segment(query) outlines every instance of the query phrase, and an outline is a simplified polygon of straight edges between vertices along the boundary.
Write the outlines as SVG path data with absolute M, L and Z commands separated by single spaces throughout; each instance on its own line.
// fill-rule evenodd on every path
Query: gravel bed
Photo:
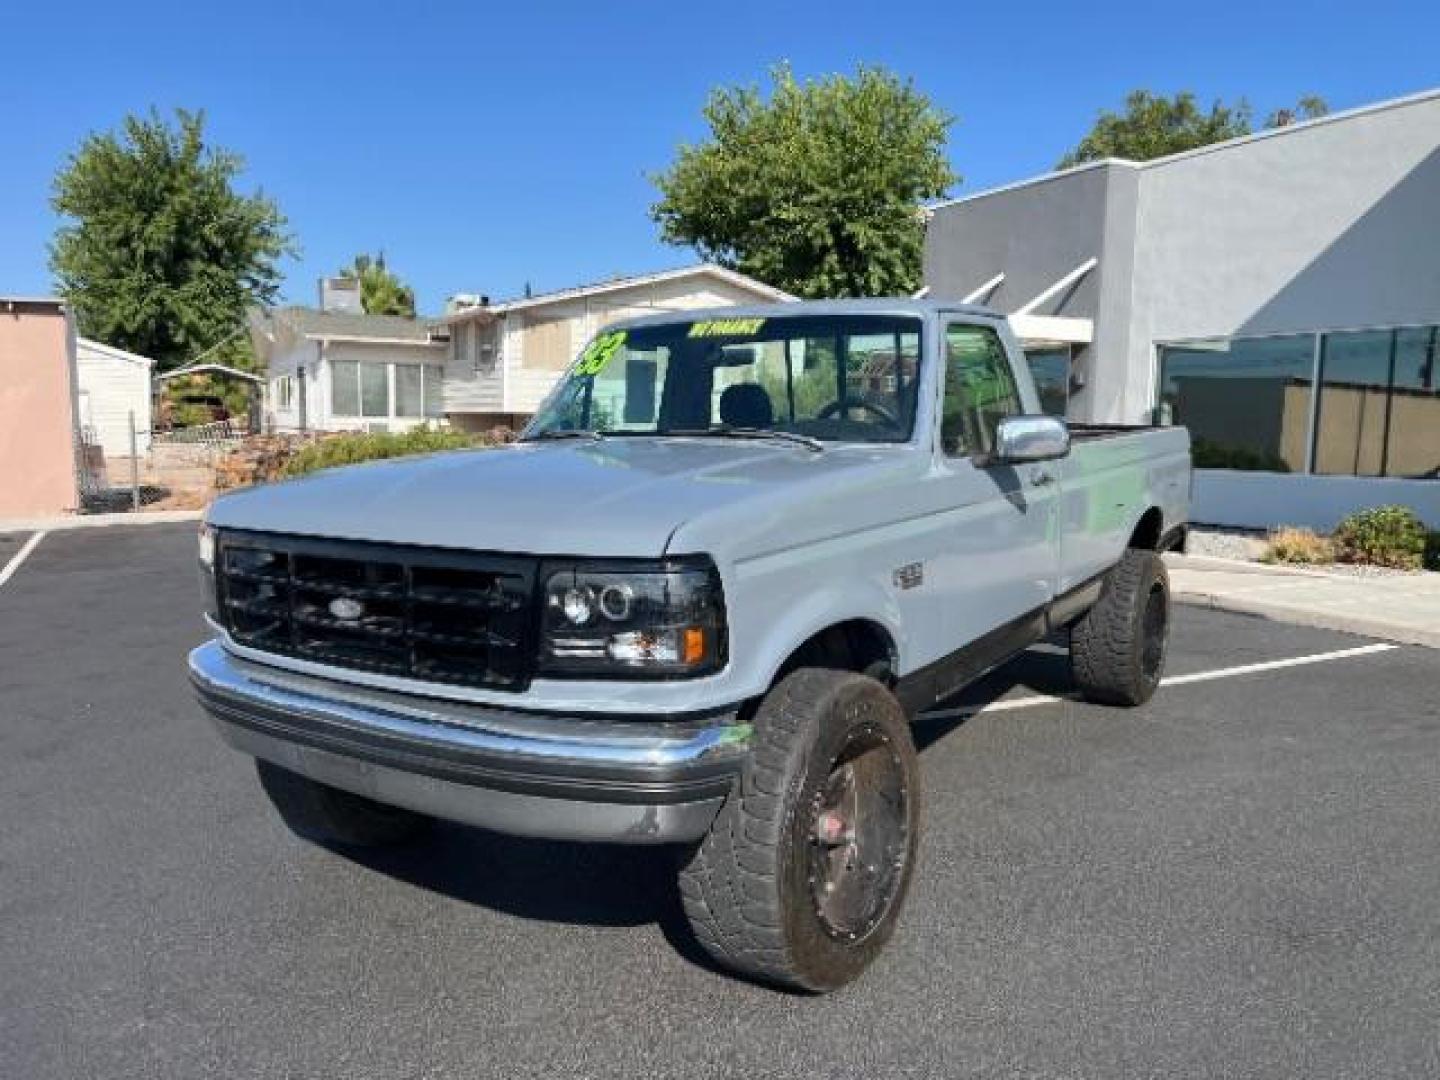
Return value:
M 1186 552 L 1191 555 L 1234 559 L 1257 562 L 1265 546 L 1265 532 L 1256 530 L 1226 529 L 1210 527 L 1192 527 L 1189 533 Z
M 1259 562 L 1266 545 L 1266 532 L 1262 530 L 1250 530 L 1208 527 L 1192 527 L 1188 537 L 1187 554 L 1191 555 Z M 1430 572 L 1422 570 L 1408 570 L 1368 565 L 1343 563 L 1314 564 L 1286 564 L 1298 569 L 1306 569 L 1340 576 L 1360 578 L 1408 577 L 1420 576 Z

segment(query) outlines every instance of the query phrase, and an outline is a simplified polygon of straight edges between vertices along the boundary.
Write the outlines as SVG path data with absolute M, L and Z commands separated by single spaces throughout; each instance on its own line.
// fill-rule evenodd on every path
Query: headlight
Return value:
M 719 578 L 713 567 L 681 560 L 630 569 L 613 564 L 598 566 L 548 564 L 545 568 L 540 663 L 541 674 L 578 676 L 679 677 L 700 675 L 715 671 L 724 663 L 725 631 Z
M 211 527 L 202 523 L 198 539 L 198 552 L 203 604 L 205 613 L 213 619 L 219 619 L 215 574 L 216 531 Z

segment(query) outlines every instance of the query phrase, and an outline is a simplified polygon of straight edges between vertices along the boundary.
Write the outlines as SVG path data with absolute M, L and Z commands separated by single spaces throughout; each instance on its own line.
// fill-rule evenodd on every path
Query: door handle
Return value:
M 1056 479 L 1056 475 L 1048 469 L 1036 469 L 1031 475 L 1030 479 L 1032 486 L 1039 487 L 1048 485 L 1054 483 Z

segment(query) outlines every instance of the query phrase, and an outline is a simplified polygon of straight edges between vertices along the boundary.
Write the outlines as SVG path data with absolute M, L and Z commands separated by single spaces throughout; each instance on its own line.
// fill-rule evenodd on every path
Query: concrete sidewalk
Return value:
M 1392 641 L 1440 649 L 1440 573 L 1381 575 L 1362 577 L 1208 557 L 1166 555 L 1173 595 L 1180 602 L 1263 616 L 1285 622 L 1349 632 Z
M 0 519 L 0 533 L 23 532 L 50 532 L 89 528 L 164 524 L 200 520 L 203 510 L 178 510 L 142 511 L 138 512 L 72 515 L 37 518 L 13 519 Z

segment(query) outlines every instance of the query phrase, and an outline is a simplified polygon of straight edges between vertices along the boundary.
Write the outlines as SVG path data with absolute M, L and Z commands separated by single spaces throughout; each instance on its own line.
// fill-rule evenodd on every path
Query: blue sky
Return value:
M 1181 5 L 1034 0 L 1023 4 L 689 3 L 379 4 L 353 1 L 341 4 L 23 4 L 6 12 L 0 78 L 0 295 L 49 293 L 46 245 L 57 223 L 47 204 L 52 174 L 87 132 L 113 128 L 129 110 L 204 108 L 212 139 L 246 156 L 245 187 L 263 186 L 287 215 L 303 254 L 285 264 L 287 299 L 311 303 L 317 276 L 335 270 L 357 251 L 384 249 L 392 267 L 416 287 L 423 311 L 436 311 L 452 291 L 515 295 L 529 282 L 538 290 L 692 262 L 691 252 L 662 245 L 646 212 L 655 194 L 645 175 L 665 167 L 677 143 L 703 136 L 700 108 L 713 85 L 761 80 L 772 63 L 787 59 L 802 77 L 881 63 L 907 76 L 957 119 L 949 148 L 963 193 L 1043 172 L 1086 131 L 1098 108 L 1116 106 L 1130 88 L 1192 89 L 1203 99 L 1248 97 L 1259 115 L 1313 91 L 1339 110 L 1440 85 L 1440 3 L 1228 3 Z

